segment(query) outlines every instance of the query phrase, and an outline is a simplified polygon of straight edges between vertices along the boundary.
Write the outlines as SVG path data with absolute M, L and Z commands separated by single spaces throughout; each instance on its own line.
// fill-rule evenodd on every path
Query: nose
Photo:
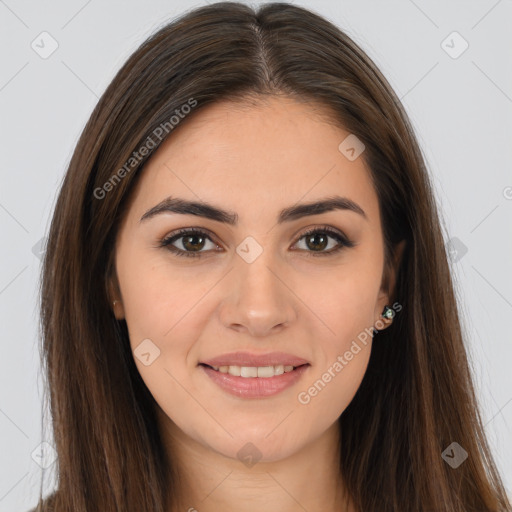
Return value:
M 235 258 L 235 267 L 229 274 L 228 280 L 224 285 L 227 291 L 224 295 L 225 299 L 221 305 L 220 318 L 223 326 L 254 337 L 264 337 L 278 332 L 291 325 L 297 316 L 298 304 L 299 300 L 293 291 L 293 283 L 288 282 L 289 276 L 272 256 L 271 250 L 263 252 L 255 261 L 248 263 L 241 258 Z

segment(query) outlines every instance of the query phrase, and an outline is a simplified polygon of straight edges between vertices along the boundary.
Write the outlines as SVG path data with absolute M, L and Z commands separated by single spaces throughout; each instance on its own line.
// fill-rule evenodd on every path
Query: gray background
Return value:
M 512 97 L 512 0 L 466 1 L 338 1 L 293 2 L 315 10 L 349 33 L 373 58 L 397 92 L 411 118 L 429 166 L 445 225 L 445 235 L 450 253 L 486 431 L 509 493 L 512 493 L 512 397 L 510 320 L 512 311 L 512 173 L 511 169 Z M 58 188 L 78 137 L 100 95 L 126 59 L 147 36 L 169 20 L 202 2 L 65 0 L 49 2 L 30 0 L 0 0 L 0 144 L 1 156 L 0 221 L 2 240 L 0 247 L 1 375 L 0 398 L 0 511 L 24 511 L 35 504 L 42 472 L 37 456 L 42 441 L 53 443 L 53 439 L 41 439 L 42 384 L 37 346 L 38 326 L 37 296 L 40 265 L 40 240 L 45 236 Z M 54 487 L 50 446 L 44 448 L 45 495 Z M 45 59 L 39 54 L 51 48 L 52 37 L 59 48 Z M 459 55 L 466 40 L 470 47 Z M 463 39 L 450 35 L 456 30 Z M 52 36 L 39 36 L 44 30 Z

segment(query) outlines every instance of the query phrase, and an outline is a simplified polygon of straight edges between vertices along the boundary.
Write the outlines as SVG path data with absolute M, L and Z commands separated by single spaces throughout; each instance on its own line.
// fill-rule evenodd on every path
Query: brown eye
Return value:
M 185 249 L 194 252 L 203 248 L 205 243 L 205 239 L 202 235 L 196 234 L 192 234 L 181 237 L 184 240 L 181 242 Z
M 329 237 L 322 233 L 316 233 L 312 234 L 305 237 L 306 241 L 306 245 L 313 250 L 319 250 L 321 251 L 325 249 L 328 244 L 328 239 Z
M 208 232 L 198 229 L 182 229 L 177 232 L 170 235 L 161 241 L 159 247 L 165 247 L 178 256 L 193 257 L 200 257 L 205 253 L 209 253 L 219 247 L 212 240 Z M 329 227 L 322 227 L 312 229 L 301 235 L 296 245 L 305 238 L 305 249 L 299 249 L 309 256 L 327 256 L 336 253 L 345 247 L 352 247 L 356 245 L 340 232 Z M 337 244 L 332 244 L 329 251 L 325 249 L 329 247 L 330 239 L 336 240 Z M 213 247 L 205 250 L 205 244 L 209 241 Z M 175 245 L 178 241 L 179 245 Z
M 161 241 L 160 246 L 167 248 L 178 256 L 195 257 L 201 256 L 201 253 L 206 251 L 202 251 L 205 245 L 205 241 L 208 240 L 215 246 L 208 234 L 206 232 L 199 230 L 188 230 L 184 229 L 175 234 L 173 234 Z M 178 241 L 182 248 L 172 245 Z
M 325 256 L 330 255 L 339 251 L 344 247 L 353 247 L 355 244 L 346 237 L 340 232 L 329 227 L 325 227 L 321 228 L 315 228 L 304 233 L 299 240 L 305 239 L 306 253 L 310 256 Z M 329 244 L 329 239 L 334 239 L 337 243 L 329 250 L 325 250 Z

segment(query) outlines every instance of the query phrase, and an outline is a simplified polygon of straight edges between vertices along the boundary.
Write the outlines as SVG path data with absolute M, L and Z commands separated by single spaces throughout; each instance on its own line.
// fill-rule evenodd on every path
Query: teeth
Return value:
M 228 366 L 212 367 L 213 369 L 222 373 L 227 373 L 234 376 L 240 376 L 246 378 L 252 378 L 257 377 L 266 378 L 281 375 L 286 372 L 291 372 L 295 367 L 291 365 L 282 365 L 259 367 L 244 367 L 233 365 L 235 366 Z

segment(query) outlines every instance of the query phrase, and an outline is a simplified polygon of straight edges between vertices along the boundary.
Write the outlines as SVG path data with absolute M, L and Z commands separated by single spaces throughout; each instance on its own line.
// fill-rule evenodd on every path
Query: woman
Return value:
M 58 491 L 39 503 L 38 510 L 111 511 L 321 510 L 340 511 L 512 511 L 489 449 L 475 400 L 437 209 L 419 146 L 400 102 L 373 62 L 348 36 L 313 12 L 289 4 L 266 4 L 257 10 L 231 1 L 193 10 L 155 33 L 129 58 L 101 98 L 78 143 L 58 198 L 49 236 L 42 278 L 42 343 L 58 457 Z

